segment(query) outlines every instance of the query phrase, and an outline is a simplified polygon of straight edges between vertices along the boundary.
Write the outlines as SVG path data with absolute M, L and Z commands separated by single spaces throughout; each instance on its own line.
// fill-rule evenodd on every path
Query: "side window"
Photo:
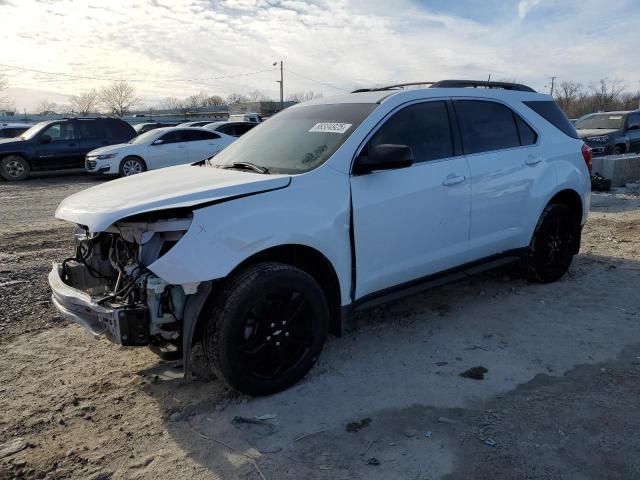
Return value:
M 247 124 L 245 125 L 237 125 L 236 128 L 236 133 L 239 137 L 253 128 L 257 125 L 250 124 Z
M 453 146 L 448 114 L 445 102 L 441 101 L 432 101 L 409 106 L 394 114 L 373 136 L 369 142 L 369 147 L 384 144 L 397 144 L 409 146 L 412 150 L 416 163 L 453 156 Z
M 537 135 L 535 131 L 518 115 L 514 113 L 515 118 L 520 139 L 520 145 L 525 146 L 535 144 L 537 140 Z
M 157 138 L 163 140 L 164 145 L 165 144 L 176 143 L 184 141 L 181 130 L 176 130 L 178 131 L 171 131 L 164 134 L 161 137 Z
M 461 122 L 462 138 L 465 153 L 470 154 L 511 148 L 520 146 L 520 138 L 512 110 L 501 104 L 490 101 L 464 100 L 456 100 L 455 105 Z
M 230 125 L 224 125 L 217 129 L 219 131 L 225 134 L 235 136 L 236 134 L 236 130 L 234 125 L 228 124 Z
M 76 139 L 76 135 L 73 126 L 72 122 L 59 122 L 51 125 L 43 131 L 41 135 L 49 135 L 53 141 L 63 141 Z
M 220 137 L 216 133 L 204 130 L 200 131 L 194 130 L 186 130 L 182 132 L 183 134 L 183 141 L 197 141 L 219 139 Z
M 86 121 L 80 120 L 77 124 L 79 132 L 80 138 L 84 140 L 89 139 L 99 139 L 102 135 L 101 129 L 99 127 L 94 121 Z
M 640 129 L 640 113 L 635 113 L 637 114 L 629 114 L 627 122 L 627 128 L 637 130 L 635 129 Z
M 131 138 L 136 134 L 132 127 L 124 122 L 118 121 L 105 120 L 101 122 L 101 125 L 104 130 L 109 138 L 113 138 L 122 139 Z

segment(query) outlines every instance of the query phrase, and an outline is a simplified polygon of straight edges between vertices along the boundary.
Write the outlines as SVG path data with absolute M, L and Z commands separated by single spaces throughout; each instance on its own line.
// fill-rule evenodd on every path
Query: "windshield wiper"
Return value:
M 254 171 L 258 173 L 264 174 L 268 174 L 269 172 L 268 168 L 248 162 L 233 162 L 232 164 L 226 165 L 215 165 L 220 168 L 230 169 L 234 168 Z

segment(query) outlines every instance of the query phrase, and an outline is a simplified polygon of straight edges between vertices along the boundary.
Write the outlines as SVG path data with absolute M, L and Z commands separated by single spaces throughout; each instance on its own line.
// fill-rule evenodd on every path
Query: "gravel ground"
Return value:
M 594 195 L 592 213 L 584 233 L 583 248 L 566 277 L 553 285 L 531 285 L 505 271 L 498 271 L 406 299 L 358 316 L 358 329 L 329 342 L 317 366 L 298 386 L 268 398 L 251 399 L 228 391 L 216 380 L 184 382 L 176 365 L 161 362 L 147 349 L 124 348 L 90 338 L 82 329 L 59 318 L 50 304 L 46 278 L 51 261 L 71 254 L 71 227 L 51 217 L 60 199 L 102 180 L 81 176 L 58 176 L 14 184 L 0 183 L 0 333 L 0 478 L 156 479 L 173 478 L 220 479 L 354 479 L 617 479 L 640 478 L 640 409 L 636 408 L 640 389 L 640 339 L 638 286 L 640 282 L 640 198 L 624 191 Z M 460 372 L 479 365 L 488 369 L 483 381 L 460 377 Z M 237 419 L 268 415 L 262 422 L 246 423 Z

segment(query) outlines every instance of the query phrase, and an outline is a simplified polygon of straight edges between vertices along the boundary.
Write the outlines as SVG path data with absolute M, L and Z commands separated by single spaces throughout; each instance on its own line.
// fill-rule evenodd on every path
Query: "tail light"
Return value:
M 582 146 L 581 150 L 583 158 L 585 162 L 590 173 L 592 172 L 592 154 L 591 150 L 587 145 L 583 143 Z

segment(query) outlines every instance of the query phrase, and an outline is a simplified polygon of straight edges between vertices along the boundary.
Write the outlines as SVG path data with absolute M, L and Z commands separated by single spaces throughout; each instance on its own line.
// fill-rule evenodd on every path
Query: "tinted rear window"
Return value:
M 504 105 L 491 101 L 459 100 L 455 102 L 456 110 L 461 121 L 463 146 L 466 154 L 470 154 L 512 148 L 520 146 L 520 138 L 513 112 Z
M 136 133 L 132 126 L 125 122 L 116 120 L 109 121 L 100 122 L 102 126 L 106 132 L 109 138 L 113 138 L 125 140 L 128 140 L 134 137 Z
M 544 118 L 550 123 L 567 135 L 572 138 L 579 139 L 579 137 L 574 127 L 567 118 L 554 101 L 549 100 L 547 101 L 528 101 L 522 102 L 528 107 Z

